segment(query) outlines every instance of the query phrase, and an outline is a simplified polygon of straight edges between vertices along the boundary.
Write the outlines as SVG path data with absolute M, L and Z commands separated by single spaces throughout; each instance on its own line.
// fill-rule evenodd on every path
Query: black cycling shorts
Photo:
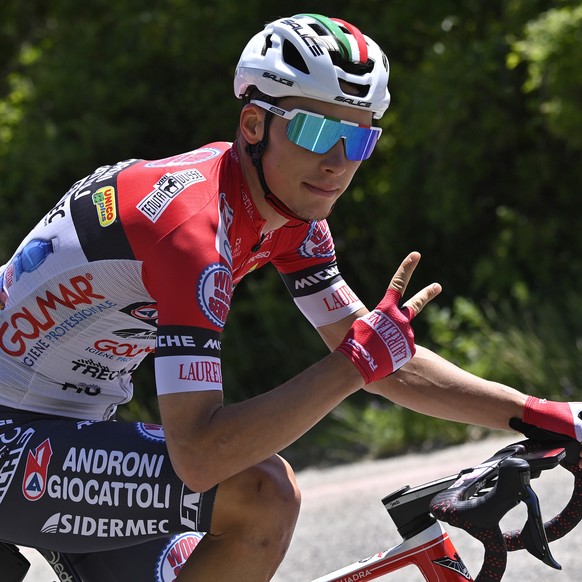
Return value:
M 200 534 L 187 537 L 184 532 L 209 532 L 216 487 L 205 493 L 194 492 L 185 487 L 172 469 L 166 446 L 162 427 L 155 424 L 108 421 L 85 421 L 26 412 L 0 407 L 0 539 L 21 545 L 62 553 L 89 553 L 120 549 L 157 540 L 156 547 L 164 548 L 169 540 L 178 540 L 178 553 L 201 538 Z

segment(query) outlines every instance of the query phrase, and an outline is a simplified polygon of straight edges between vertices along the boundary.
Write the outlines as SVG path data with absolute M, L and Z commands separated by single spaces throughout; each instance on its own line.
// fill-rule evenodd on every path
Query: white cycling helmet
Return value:
M 378 45 L 354 26 L 344 21 L 315 14 L 300 14 L 292 17 L 279 19 L 266 25 L 264 30 L 254 36 L 243 51 L 236 69 L 234 84 L 234 91 L 237 98 L 243 98 L 250 87 L 255 87 L 264 94 L 275 98 L 293 96 L 299 96 L 371 111 L 375 119 L 380 119 L 390 104 L 390 95 L 388 89 L 389 67 L 388 60 Z

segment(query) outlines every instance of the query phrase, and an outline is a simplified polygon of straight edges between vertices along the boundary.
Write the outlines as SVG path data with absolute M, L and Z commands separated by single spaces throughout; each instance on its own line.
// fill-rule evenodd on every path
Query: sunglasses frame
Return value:
M 340 139 L 344 139 L 344 149 L 347 158 L 351 161 L 362 161 L 369 158 L 374 148 L 382 133 L 382 128 L 374 126 L 363 125 L 358 123 L 340 119 L 297 108 L 290 110 L 285 110 L 280 107 L 258 99 L 253 99 L 249 102 L 256 105 L 277 116 L 288 120 L 287 128 L 287 137 L 296 145 L 314 153 L 323 154 L 336 145 Z M 368 130 L 373 134 L 377 135 L 374 145 L 370 151 L 368 157 L 351 160 L 347 154 L 347 142 L 350 136 L 340 134 L 337 141 L 332 144 L 325 152 L 318 152 L 308 147 L 301 145 L 289 137 L 289 127 L 291 122 L 295 119 L 298 114 L 302 114 L 308 117 L 316 118 L 332 122 L 335 124 L 361 128 Z

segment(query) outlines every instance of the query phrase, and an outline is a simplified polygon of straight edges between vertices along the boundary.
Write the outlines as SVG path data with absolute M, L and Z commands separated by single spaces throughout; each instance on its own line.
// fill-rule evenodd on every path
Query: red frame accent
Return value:
M 451 567 L 437 563 L 436 560 L 450 559 L 451 565 L 461 560 L 455 547 L 441 524 L 437 522 L 413 538 L 405 541 L 399 545 L 322 577 L 312 582 L 349 582 L 363 580 L 373 580 L 379 577 L 396 571 L 410 565 L 416 566 L 428 582 L 474 582 L 467 572 L 463 573 Z

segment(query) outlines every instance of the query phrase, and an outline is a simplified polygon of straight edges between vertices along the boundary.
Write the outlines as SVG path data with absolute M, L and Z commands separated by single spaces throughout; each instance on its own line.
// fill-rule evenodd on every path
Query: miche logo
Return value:
M 105 296 L 94 292 L 91 284 L 92 274 L 70 278 L 69 285 L 61 283 L 57 294 L 47 290 L 45 295 L 35 297 L 37 313 L 33 313 L 27 306 L 12 315 L 9 321 L 4 322 L 0 327 L 0 348 L 10 356 L 22 356 L 26 350 L 26 340 L 31 339 L 36 340 L 42 332 L 47 331 L 56 324 L 53 314 L 61 305 L 73 311 L 80 305 L 90 305 L 96 300 L 104 300 Z
M 204 348 L 211 350 L 215 350 L 220 351 L 221 349 L 221 341 L 217 339 L 210 339 L 204 344 Z
M 467 580 L 471 579 L 470 573 L 461 559 L 459 555 L 455 553 L 453 558 L 446 556 L 439 559 L 433 560 L 434 563 L 439 565 L 447 569 L 452 570 L 456 572 Z
M 158 335 L 156 342 L 156 347 L 196 347 L 196 342 L 192 336 L 182 335 Z
M 326 281 L 338 275 L 339 275 L 339 269 L 337 265 L 334 265 L 325 269 L 309 275 L 295 281 L 295 289 L 302 289 L 306 287 L 310 287 L 319 283 L 323 281 Z
M 48 467 L 53 453 L 49 438 L 47 438 L 33 451 L 29 451 L 24 475 L 22 489 L 24 497 L 30 501 L 36 501 L 44 495 L 46 488 Z

